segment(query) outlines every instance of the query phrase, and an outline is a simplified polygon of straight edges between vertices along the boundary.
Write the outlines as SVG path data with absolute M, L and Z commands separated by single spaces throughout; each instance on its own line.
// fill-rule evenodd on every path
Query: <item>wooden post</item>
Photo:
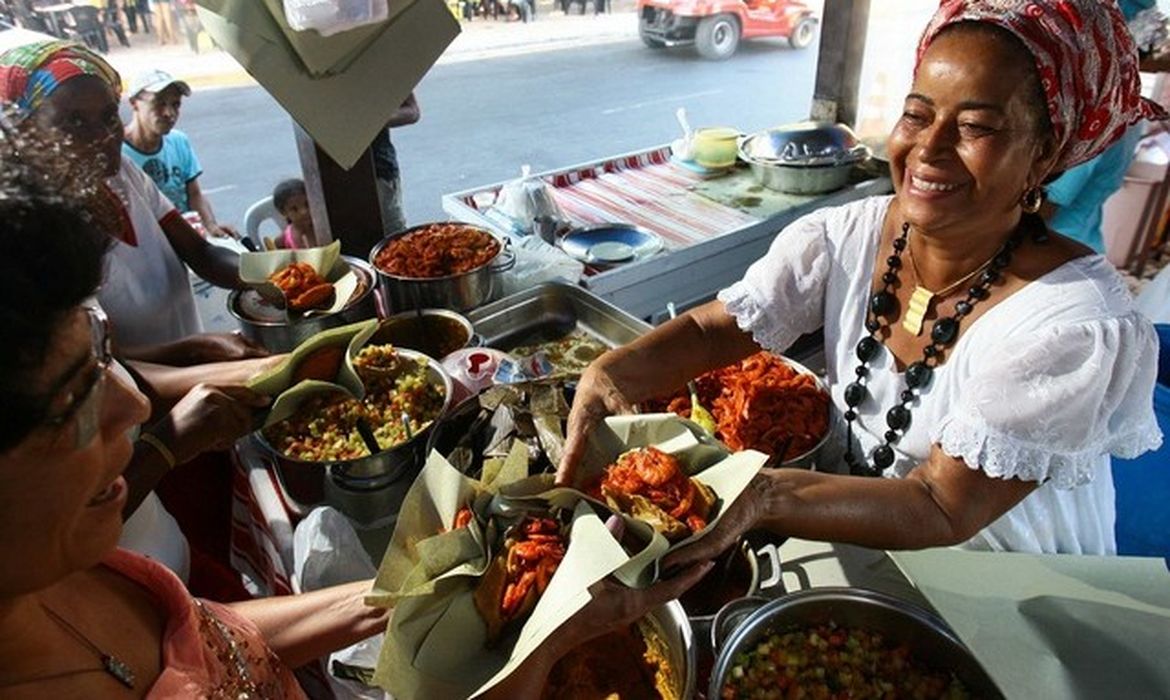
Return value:
M 302 128 L 294 123 L 294 130 L 316 237 L 321 244 L 340 238 L 342 253 L 366 260 L 372 247 L 384 237 L 372 155 L 368 148 L 349 171 L 343 168 L 318 146 Z
M 825 0 L 822 23 L 818 63 L 811 114 L 811 119 L 845 123 L 851 126 L 856 125 L 858 106 L 859 85 L 869 17 L 870 0 Z

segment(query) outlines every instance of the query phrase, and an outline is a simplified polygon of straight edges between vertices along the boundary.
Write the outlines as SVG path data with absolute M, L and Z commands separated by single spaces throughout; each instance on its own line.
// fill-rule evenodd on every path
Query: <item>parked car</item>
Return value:
M 785 37 L 793 48 L 804 48 L 812 42 L 818 21 L 810 7 L 797 0 L 638 0 L 639 33 L 644 44 L 653 49 L 693 44 L 702 57 L 713 60 L 724 60 L 734 54 L 741 40 L 762 37 Z

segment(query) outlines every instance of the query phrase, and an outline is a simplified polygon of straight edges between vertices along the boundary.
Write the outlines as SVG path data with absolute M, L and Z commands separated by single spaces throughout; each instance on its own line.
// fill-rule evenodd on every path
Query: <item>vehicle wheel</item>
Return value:
M 736 19 L 729 15 L 718 15 L 701 19 L 696 31 L 696 47 L 699 54 L 703 57 L 710 60 L 724 60 L 730 57 L 735 51 L 738 45 L 740 37 L 739 25 Z
M 640 37 L 644 45 L 652 49 L 661 49 L 666 47 L 664 42 L 641 31 L 639 31 Z
M 807 47 L 812 41 L 815 34 L 816 21 L 811 18 L 805 18 L 796 26 L 788 39 L 790 46 L 795 49 L 801 49 Z

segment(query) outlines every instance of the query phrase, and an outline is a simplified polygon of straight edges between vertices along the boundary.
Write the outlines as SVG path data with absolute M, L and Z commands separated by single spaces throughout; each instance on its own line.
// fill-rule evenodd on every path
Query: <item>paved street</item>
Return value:
M 433 68 L 416 91 L 423 113 L 419 124 L 394 132 L 404 179 L 406 215 L 411 223 L 446 217 L 440 207 L 440 194 L 511 178 L 524 162 L 539 170 L 562 167 L 666 142 L 681 134 L 673 114 L 679 105 L 687 108 L 692 125 L 731 125 L 747 131 L 807 116 L 815 73 L 816 47 L 794 52 L 781 40 L 746 41 L 735 56 L 722 64 L 700 60 L 688 49 L 650 51 L 635 36 L 602 44 L 553 50 L 530 49 L 518 55 L 443 62 Z M 180 127 L 192 137 L 204 166 L 203 187 L 210 192 L 221 220 L 240 223 L 248 204 L 270 193 L 277 180 L 300 173 L 289 118 L 260 87 L 201 87 L 185 102 Z

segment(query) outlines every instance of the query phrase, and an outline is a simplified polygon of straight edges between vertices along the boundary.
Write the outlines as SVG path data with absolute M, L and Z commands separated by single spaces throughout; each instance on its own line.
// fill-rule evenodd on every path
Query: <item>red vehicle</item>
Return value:
M 699 54 L 707 59 L 722 60 L 732 56 L 741 40 L 760 37 L 785 37 L 793 48 L 804 48 L 812 42 L 818 20 L 806 4 L 797 0 L 638 0 L 639 32 L 643 42 L 649 47 L 657 49 L 672 46 L 694 44 Z

